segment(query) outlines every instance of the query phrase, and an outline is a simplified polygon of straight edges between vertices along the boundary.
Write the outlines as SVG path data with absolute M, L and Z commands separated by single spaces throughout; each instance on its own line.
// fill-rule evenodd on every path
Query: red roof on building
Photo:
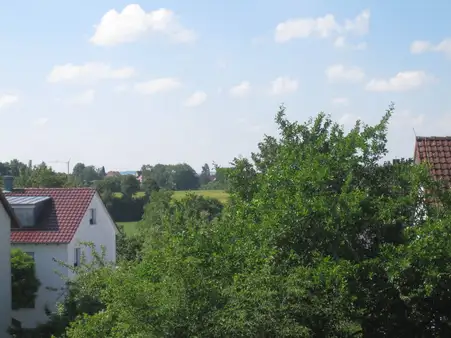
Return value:
M 70 243 L 84 216 L 96 191 L 95 189 L 89 188 L 27 188 L 18 190 L 4 194 L 8 197 L 11 196 L 34 197 L 42 196 L 51 198 L 45 218 L 40 224 L 31 229 L 30 228 L 12 229 L 11 234 L 11 241 L 14 243 L 32 243 L 36 244 L 43 243 Z
M 415 159 L 419 161 L 428 163 L 431 167 L 431 173 L 435 179 L 442 179 L 451 182 L 451 136 L 447 137 L 416 137 L 415 154 Z

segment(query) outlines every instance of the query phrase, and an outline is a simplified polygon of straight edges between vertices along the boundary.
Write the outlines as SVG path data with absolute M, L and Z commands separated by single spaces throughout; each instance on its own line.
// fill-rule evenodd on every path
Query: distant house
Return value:
M 121 176 L 121 173 L 118 171 L 109 171 L 106 175 L 106 177 L 116 177 Z
M 71 273 L 67 268 L 61 266 L 57 261 L 66 262 L 75 266 L 79 264 L 83 252 L 88 261 L 92 258 L 91 253 L 82 246 L 79 242 L 93 242 L 98 251 L 102 245 L 106 248 L 106 260 L 115 262 L 116 258 L 116 237 L 117 229 L 98 193 L 93 188 L 42 188 L 12 189 L 12 184 L 5 182 L 5 187 L 11 186 L 5 195 L 20 223 L 20 227 L 11 229 L 11 245 L 24 251 L 35 259 L 37 276 L 41 283 L 35 302 L 34 307 L 13 311 L 13 317 L 21 322 L 23 328 L 32 328 L 48 319 L 45 312 L 45 307 L 54 312 L 56 303 L 61 300 L 61 290 L 64 286 L 64 281 L 55 271 L 69 277 Z
M 143 180 L 143 176 L 142 173 L 143 175 L 142 171 L 136 171 L 135 176 L 140 183 L 142 184 Z
M 416 164 L 427 162 L 431 167 L 431 174 L 436 179 L 441 179 L 451 183 L 451 137 L 416 137 L 414 156 L 414 160 Z
M 7 332 L 8 327 L 11 325 L 12 314 L 11 307 L 12 300 L 11 285 L 11 263 L 10 259 L 11 255 L 10 237 L 11 228 L 18 228 L 19 226 L 16 216 L 1 191 L 0 192 L 0 337 L 8 337 Z

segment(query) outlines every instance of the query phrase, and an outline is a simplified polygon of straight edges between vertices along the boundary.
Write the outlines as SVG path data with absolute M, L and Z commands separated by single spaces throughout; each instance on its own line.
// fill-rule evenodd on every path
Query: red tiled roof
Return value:
M 52 200 L 48 214 L 41 225 L 31 229 L 13 229 L 11 232 L 11 241 L 14 243 L 69 243 L 72 239 L 85 214 L 96 191 L 91 188 L 28 188 L 6 193 L 6 196 L 42 196 L 51 197 Z
M 415 154 L 415 159 L 419 160 L 419 162 L 427 162 L 431 167 L 431 173 L 435 179 L 442 179 L 451 182 L 451 137 L 416 137 Z

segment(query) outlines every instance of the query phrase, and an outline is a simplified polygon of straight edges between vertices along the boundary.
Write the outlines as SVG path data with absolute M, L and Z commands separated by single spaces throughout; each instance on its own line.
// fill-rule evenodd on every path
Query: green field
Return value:
M 178 200 L 181 199 L 189 193 L 192 193 L 196 195 L 200 195 L 206 197 L 218 199 L 222 203 L 227 203 L 228 197 L 229 197 L 228 193 L 222 190 L 194 190 L 190 191 L 174 191 L 173 198 Z M 117 223 L 123 225 L 125 233 L 128 235 L 132 235 L 136 230 L 136 226 L 138 222 L 119 222 Z M 140 197 L 145 193 L 139 191 L 136 195 Z M 120 194 L 119 192 L 115 194 Z
M 187 193 L 192 193 L 196 195 L 200 195 L 206 197 L 218 199 L 221 203 L 226 203 L 229 197 L 228 193 L 223 190 L 192 190 L 188 191 L 186 190 L 184 191 L 174 191 L 174 193 L 173 198 L 178 200 L 184 197 Z M 144 192 L 138 192 L 134 195 L 137 197 L 141 197 L 144 196 Z M 114 193 L 115 197 L 119 197 L 123 194 L 119 193 Z
M 140 191 L 136 193 L 135 192 L 134 197 L 139 197 L 139 198 L 144 196 L 145 193 L 142 191 Z M 123 196 L 121 192 L 114 192 L 113 195 L 114 197 L 118 197 L 119 198 Z
M 222 203 L 226 203 L 229 197 L 228 193 L 223 190 L 194 190 L 190 191 L 175 191 L 173 197 L 175 199 L 180 199 L 184 197 L 187 193 L 192 193 L 196 195 L 200 195 L 204 197 L 214 198 L 219 200 Z

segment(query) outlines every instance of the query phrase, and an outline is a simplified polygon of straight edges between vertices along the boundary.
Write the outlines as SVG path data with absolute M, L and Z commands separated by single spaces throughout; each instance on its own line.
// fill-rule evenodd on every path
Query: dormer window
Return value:
M 37 225 L 42 217 L 44 211 L 46 206 L 49 206 L 48 202 L 50 202 L 52 198 L 45 196 L 21 196 L 6 196 L 7 200 L 13 209 L 16 215 L 19 220 L 22 227 L 32 227 Z
M 89 214 L 90 220 L 89 218 L 89 223 L 92 225 L 96 224 L 96 209 L 92 208 L 90 209 L 89 210 Z

